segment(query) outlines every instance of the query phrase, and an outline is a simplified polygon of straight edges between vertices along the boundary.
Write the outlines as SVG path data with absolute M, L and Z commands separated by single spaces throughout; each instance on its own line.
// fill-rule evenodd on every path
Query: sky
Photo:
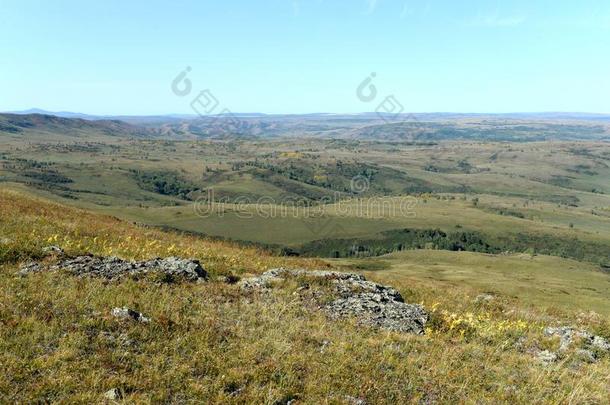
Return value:
M 33 108 L 111 115 L 145 115 L 200 112 L 327 113 L 354 113 L 378 110 L 389 98 L 405 112 L 479 112 L 484 113 L 557 111 L 610 113 L 610 3 L 606 0 L 485 0 L 333 0 L 65 1 L 0 0 L 0 112 Z

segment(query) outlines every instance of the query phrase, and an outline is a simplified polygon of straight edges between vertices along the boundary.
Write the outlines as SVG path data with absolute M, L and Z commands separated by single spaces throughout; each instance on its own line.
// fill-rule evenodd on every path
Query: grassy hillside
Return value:
M 0 113 L 0 137 L 7 138 L 31 137 L 45 142 L 52 141 L 66 140 L 72 142 L 85 139 L 121 137 L 149 137 L 155 134 L 143 128 L 129 124 L 119 120 L 89 120 L 74 118 L 64 118 L 51 115 L 39 114 L 30 114 L 24 115 Z
M 452 252 L 432 250 L 414 250 L 396 253 L 373 259 L 357 260 L 342 259 L 333 262 L 340 266 L 352 267 L 356 266 L 385 281 L 416 280 L 429 284 L 430 288 L 451 288 L 462 289 L 467 286 L 477 291 L 482 291 L 503 296 L 522 305 L 552 312 L 557 309 L 579 312 L 595 311 L 606 316 L 610 316 L 610 274 L 590 264 L 548 256 L 534 256 L 525 254 L 503 255 L 493 255 L 469 252 Z
M 277 284 L 270 294 L 244 293 L 236 286 L 216 281 L 215 275 L 257 273 L 274 266 L 319 268 L 329 266 L 321 261 L 272 257 L 261 250 L 151 229 L 14 192 L 1 191 L 0 200 L 0 360 L 4 370 L 0 383 L 0 402 L 101 402 L 105 391 L 118 387 L 126 402 L 287 403 L 350 403 L 359 398 L 369 403 L 507 402 L 600 403 L 608 402 L 608 357 L 594 364 L 581 363 L 573 351 L 551 366 L 538 365 L 529 350 L 558 347 L 558 340 L 542 337 L 542 326 L 567 323 L 609 336 L 608 318 L 588 311 L 603 306 L 607 276 L 586 265 L 575 274 L 573 268 L 582 265 L 558 258 L 497 256 L 435 252 L 411 252 L 383 258 L 329 264 L 346 270 L 365 271 L 369 278 L 395 286 L 409 302 L 422 302 L 432 315 L 425 336 L 412 336 L 369 329 L 348 321 L 330 321 L 320 312 L 304 307 L 294 294 L 299 286 L 297 280 Z M 88 252 L 138 259 L 171 255 L 199 258 L 212 275 L 211 281 L 203 284 L 159 284 L 152 281 L 125 280 L 116 282 L 77 278 L 61 273 L 39 273 L 20 278 L 15 275 L 19 262 L 41 256 L 41 247 L 55 243 L 73 254 Z M 150 324 L 124 322 L 110 316 L 111 308 L 125 305 L 142 312 L 153 319 Z M 584 299 L 577 306 L 562 298 L 561 291 L 571 292 L 585 288 Z M 474 297 L 484 291 L 493 291 L 497 298 L 487 303 L 476 303 Z M 546 310 L 530 306 L 544 302 Z M 504 281 L 492 288 L 492 280 Z

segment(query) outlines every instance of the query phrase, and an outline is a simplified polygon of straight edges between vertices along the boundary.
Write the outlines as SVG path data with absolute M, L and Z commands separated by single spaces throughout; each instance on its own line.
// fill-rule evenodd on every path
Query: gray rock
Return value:
M 352 396 L 346 395 L 344 398 L 346 402 L 346 404 L 351 405 L 365 405 L 367 404 L 366 401 L 360 398 L 357 398 Z
M 264 289 L 269 288 L 272 282 L 281 280 L 290 277 L 303 276 L 317 278 L 322 278 L 330 280 L 355 281 L 366 281 L 363 276 L 355 274 L 326 271 L 310 271 L 302 269 L 292 269 L 278 268 L 276 269 L 272 269 L 256 277 L 244 279 L 239 282 L 240 287 L 245 290 L 254 289 Z
M 115 317 L 120 319 L 133 320 L 138 321 L 136 322 L 146 323 L 150 322 L 150 318 L 146 317 L 141 313 L 133 310 L 126 307 L 118 308 L 120 307 L 116 307 L 112 309 L 111 314 Z
M 394 331 L 418 334 L 423 334 L 428 315 L 420 305 L 406 304 L 400 293 L 393 288 L 368 281 L 362 275 L 327 271 L 310 271 L 299 269 L 292 270 L 281 268 L 268 271 L 257 277 L 241 280 L 240 285 L 243 290 L 267 290 L 273 281 L 281 280 L 291 277 L 310 277 L 330 281 L 333 291 L 339 298 L 321 307 L 331 318 L 336 319 L 353 317 L 361 324 Z
M 44 270 L 45 270 L 44 266 L 36 262 L 30 262 L 22 265 L 17 273 L 20 276 L 26 276 L 29 274 L 40 272 Z
M 595 363 L 597 360 L 596 356 L 592 351 L 583 349 L 576 350 L 576 354 L 577 358 L 587 363 Z
M 44 267 L 37 263 L 29 264 L 21 268 L 19 275 L 25 275 L 34 272 L 45 270 L 62 270 L 80 277 L 88 276 L 109 279 L 117 279 L 127 276 L 135 276 L 158 272 L 167 276 L 170 281 L 176 279 L 195 282 L 207 280 L 208 274 L 197 260 L 172 257 L 163 259 L 158 258 L 147 261 L 133 262 L 120 259 L 116 257 L 105 257 L 86 255 L 62 260 L 49 268 Z
M 576 339 L 580 339 L 581 346 L 577 348 L 575 353 L 578 358 L 587 362 L 592 363 L 598 360 L 599 355 L 610 352 L 610 343 L 605 338 L 595 335 L 583 330 L 578 330 L 572 327 L 566 326 L 561 327 L 548 327 L 544 328 L 543 333 L 547 336 L 558 336 L 560 339 L 560 346 L 557 353 L 563 353 L 570 349 L 575 343 Z
M 428 319 L 428 315 L 420 305 L 408 304 L 397 301 L 388 301 L 381 294 L 363 293 L 347 298 L 342 298 L 334 301 L 326 306 L 325 308 L 333 318 L 338 318 L 355 317 L 359 323 L 393 331 L 417 334 L 424 334 L 425 325 Z
M 555 353 L 548 350 L 539 351 L 536 355 L 537 360 L 541 362 L 541 363 L 545 365 L 549 365 L 553 363 L 558 360 L 558 355 Z
M 601 351 L 606 352 L 610 351 L 610 343 L 605 338 L 595 335 L 583 330 L 577 330 L 571 327 L 565 326 L 561 327 L 546 327 L 542 332 L 547 336 L 558 336 L 560 339 L 560 346 L 559 351 L 565 351 L 573 344 L 575 339 L 578 338 L 582 339 L 585 346 L 593 347 Z
M 560 346 L 559 351 L 563 351 L 567 350 L 574 340 L 574 338 L 578 336 L 578 332 L 576 332 L 573 328 L 569 327 L 545 327 L 543 333 L 547 336 L 556 336 L 560 338 Z
M 603 351 L 608 352 L 610 351 L 610 342 L 609 342 L 605 339 L 599 336 L 593 336 L 593 338 L 591 342 L 591 346 L 598 349 Z
M 122 399 L 122 396 L 120 390 L 116 388 L 113 388 L 104 393 L 104 397 L 107 399 L 112 400 L 118 400 Z
M 53 245 L 51 246 L 47 246 L 42 248 L 42 252 L 47 255 L 64 255 L 64 250 L 58 246 Z
M 164 259 L 159 258 L 144 262 L 139 263 L 140 266 L 144 267 L 145 271 L 160 271 L 168 275 L 185 279 L 191 281 L 200 281 L 209 277 L 198 260 L 190 259 L 182 259 L 175 257 L 169 257 Z M 136 267 L 139 265 L 136 262 Z

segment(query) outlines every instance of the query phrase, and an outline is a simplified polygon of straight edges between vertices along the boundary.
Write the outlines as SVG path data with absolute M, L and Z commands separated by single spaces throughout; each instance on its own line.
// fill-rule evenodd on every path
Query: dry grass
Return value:
M 59 245 L 70 254 L 80 254 L 88 252 L 101 255 L 114 255 L 127 259 L 144 259 L 175 255 L 200 259 L 205 265 L 206 269 L 214 274 L 254 272 L 259 273 L 269 268 L 285 265 L 307 267 L 323 266 L 324 262 L 273 257 L 261 249 L 244 247 L 231 243 L 212 240 L 133 225 L 109 216 L 104 216 L 40 199 L 33 198 L 17 192 L 0 190 L 0 238 L 3 242 L 0 246 L 0 262 L 15 262 L 38 257 L 42 247 L 50 245 Z
M 21 278 L 14 275 L 18 261 L 37 256 L 44 245 L 54 242 L 74 253 L 85 251 L 139 259 L 170 254 L 197 257 L 216 274 L 256 272 L 278 265 L 320 267 L 322 262 L 275 258 L 257 250 L 134 226 L 126 223 L 15 194 L 2 192 L 0 220 L 3 258 L 0 281 L 0 402 L 38 402 L 87 403 L 102 402 L 104 392 L 117 386 L 128 403 L 191 402 L 222 403 L 286 403 L 294 398 L 299 403 L 347 403 L 348 396 L 376 403 L 608 403 L 610 382 L 608 358 L 594 364 L 576 363 L 571 355 L 549 368 L 537 365 L 527 349 L 556 345 L 541 338 L 541 326 L 554 321 L 549 316 L 522 309 L 514 302 L 500 299 L 484 306 L 472 303 L 472 291 L 455 288 L 434 290 L 415 280 L 402 280 L 394 284 L 409 301 L 422 301 L 433 312 L 427 337 L 396 334 L 359 327 L 351 322 L 331 322 L 319 312 L 306 310 L 293 293 L 298 286 L 295 280 L 275 285 L 272 295 L 244 294 L 235 286 L 214 282 L 203 284 L 159 284 L 129 280 L 118 282 L 75 278 L 59 273 L 40 273 Z M 112 307 L 127 305 L 153 318 L 150 324 L 120 321 L 110 316 Z M 593 316 L 582 324 L 607 331 L 605 320 Z

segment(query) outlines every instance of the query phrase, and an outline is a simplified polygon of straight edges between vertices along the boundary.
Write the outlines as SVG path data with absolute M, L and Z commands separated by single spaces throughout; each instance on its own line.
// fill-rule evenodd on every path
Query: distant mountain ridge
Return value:
M 36 112 L 28 114 L 0 114 L 0 133 L 43 135 L 53 134 L 55 138 L 64 137 L 88 139 L 97 136 L 152 139 L 181 140 L 213 139 L 220 140 L 267 138 L 320 138 L 342 140 L 367 140 L 433 142 L 452 139 L 498 141 L 587 140 L 610 140 L 610 115 L 576 113 L 506 114 L 499 115 L 477 114 L 430 113 L 422 114 L 403 114 L 396 116 L 380 116 L 375 113 L 352 114 L 262 115 L 257 114 L 182 118 L 177 116 L 119 117 L 94 117 L 82 118 L 76 113 L 62 113 L 73 116 L 64 117 Z
M 148 137 L 155 134 L 148 129 L 140 127 L 118 120 L 90 120 L 79 118 L 68 118 L 43 114 L 36 113 L 32 114 L 0 114 L 0 133 L 4 132 L 16 134 L 28 131 L 49 132 L 74 136 L 84 134 L 91 132 L 109 136 Z
M 395 115 L 385 115 L 395 120 L 406 121 L 410 119 L 422 120 L 457 119 L 466 119 L 470 118 L 479 119 L 486 117 L 500 119 L 543 119 L 576 120 L 610 121 L 610 114 L 582 112 L 524 112 L 502 113 L 465 113 L 443 112 L 427 112 L 423 113 L 402 113 Z M 164 114 L 142 115 L 99 115 L 76 112 L 64 111 L 55 112 L 37 108 L 31 108 L 26 110 L 1 112 L 0 114 L 8 114 L 25 115 L 36 114 L 49 115 L 64 118 L 78 118 L 88 120 L 119 120 L 129 122 L 138 122 L 155 121 L 171 119 L 182 120 L 197 120 L 205 117 L 194 114 Z M 332 113 L 272 114 L 252 112 L 254 113 L 236 113 L 230 114 L 237 118 L 265 118 L 269 119 L 288 118 L 358 118 L 368 119 L 382 117 L 377 112 L 346 113 Z M 217 117 L 213 115 L 209 117 Z

